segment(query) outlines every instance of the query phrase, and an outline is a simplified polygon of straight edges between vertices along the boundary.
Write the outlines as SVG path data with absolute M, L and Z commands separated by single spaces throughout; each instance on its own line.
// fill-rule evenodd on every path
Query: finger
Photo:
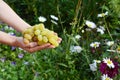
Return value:
M 54 48 L 56 47 L 52 45 L 51 45 L 47 47 L 47 49 Z
M 54 35 L 58 35 L 55 31 L 54 34 Z
M 24 46 L 27 48 L 31 48 L 34 47 L 38 45 L 37 42 L 32 42 Z
M 57 43 L 61 43 L 62 39 L 63 38 L 59 38 L 57 41 L 59 42 Z
M 51 45 L 48 43 L 43 45 L 30 48 L 25 48 L 27 51 L 31 53 L 36 51 L 45 49 L 49 46 Z

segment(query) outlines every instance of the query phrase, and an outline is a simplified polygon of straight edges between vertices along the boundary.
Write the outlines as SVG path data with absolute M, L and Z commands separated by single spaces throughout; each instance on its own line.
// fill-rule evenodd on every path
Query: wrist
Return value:
M 11 41 L 10 45 L 13 46 L 18 47 L 17 41 L 17 37 L 15 36 L 11 36 Z

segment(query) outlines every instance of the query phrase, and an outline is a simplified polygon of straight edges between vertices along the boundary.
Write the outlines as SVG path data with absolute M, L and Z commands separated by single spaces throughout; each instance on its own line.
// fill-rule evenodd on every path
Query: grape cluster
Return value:
M 50 43 L 56 47 L 59 45 L 58 41 L 57 41 L 59 37 L 56 35 L 55 36 L 55 32 L 50 30 L 46 28 L 45 28 L 44 24 L 40 23 L 41 24 L 37 24 L 31 27 L 26 29 L 23 33 L 23 40 L 25 44 L 27 44 L 31 42 L 37 42 L 39 46 L 40 45 L 47 43 Z

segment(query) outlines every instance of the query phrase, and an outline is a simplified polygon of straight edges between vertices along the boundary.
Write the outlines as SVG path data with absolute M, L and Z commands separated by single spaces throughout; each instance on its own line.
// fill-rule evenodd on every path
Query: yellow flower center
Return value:
M 108 78 L 104 79 L 107 80 L 111 80 Z
M 107 62 L 108 64 L 112 64 L 112 61 L 108 60 Z
M 105 15 L 104 13 L 101 14 L 103 18 Z
M 97 47 L 97 44 L 94 44 L 94 47 Z
M 120 47 L 119 48 L 118 46 L 117 51 L 120 51 Z
M 91 27 L 93 25 L 89 24 L 88 23 L 88 27 Z

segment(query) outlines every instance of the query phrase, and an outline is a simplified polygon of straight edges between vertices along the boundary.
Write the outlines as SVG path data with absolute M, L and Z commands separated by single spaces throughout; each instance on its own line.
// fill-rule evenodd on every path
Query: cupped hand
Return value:
M 55 48 L 55 46 L 51 45 L 53 44 L 47 43 L 39 46 L 37 43 L 38 42 L 31 42 L 28 44 L 24 44 L 23 39 L 22 37 L 17 37 L 16 41 L 15 41 L 14 45 L 23 49 L 31 53 L 35 52 L 39 50 L 47 49 L 51 48 Z M 61 43 L 62 39 L 60 37 L 58 40 L 58 43 Z
M 31 42 L 28 44 L 24 44 L 23 39 L 22 37 L 17 37 L 16 41 L 15 41 L 14 45 L 23 49 L 31 53 L 33 52 L 37 52 L 36 51 L 50 48 L 54 48 L 54 46 L 49 43 L 44 44 L 40 46 L 36 43 L 38 42 Z

